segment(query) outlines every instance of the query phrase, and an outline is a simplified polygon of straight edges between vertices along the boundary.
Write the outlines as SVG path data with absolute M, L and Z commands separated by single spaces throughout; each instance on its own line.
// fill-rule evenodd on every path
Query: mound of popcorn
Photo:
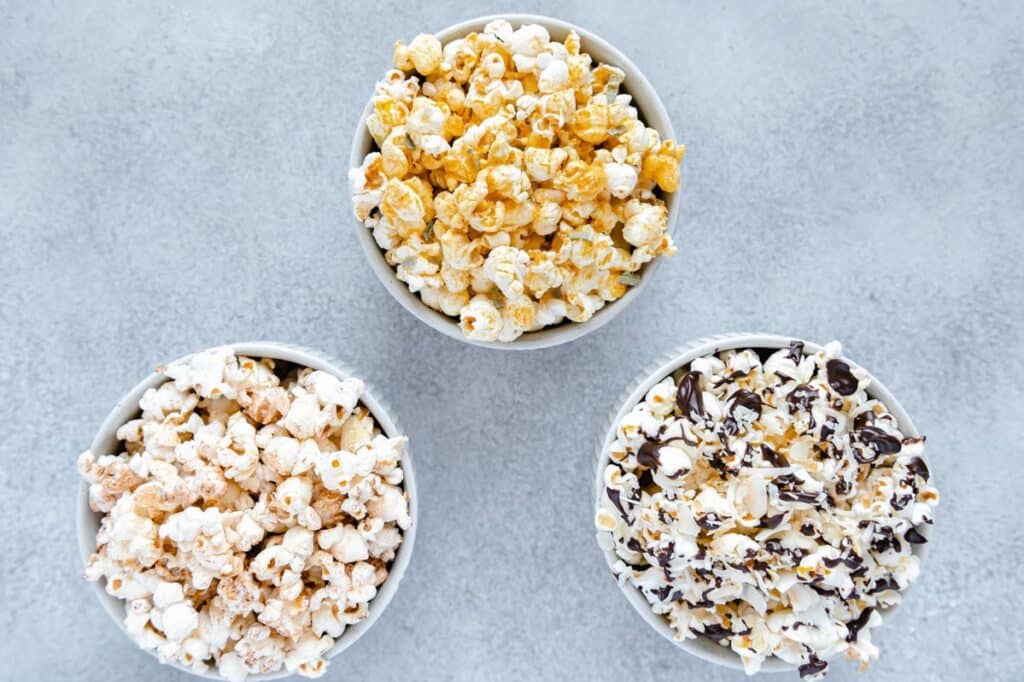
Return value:
M 615 66 L 597 63 L 581 49 L 578 34 L 570 33 L 563 42 L 552 41 L 545 27 L 529 24 L 515 29 L 505 20 L 495 20 L 483 30 L 443 45 L 432 35 L 420 34 L 408 44 L 395 43 L 394 68 L 377 85 L 367 126 L 377 146 L 349 176 L 355 214 L 369 229 L 399 278 L 430 307 L 459 319 L 463 335 L 476 340 L 504 342 L 563 321 L 583 322 L 637 283 L 644 263 L 677 251 L 668 232 L 668 211 L 659 193 L 678 191 L 684 148 L 641 122 L 629 94 L 619 92 L 626 74 Z
M 869 377 L 840 358 L 840 345 L 834 341 L 812 355 L 796 340 L 787 348 L 763 357 L 753 350 L 729 351 L 699 359 L 659 383 L 619 423 L 604 476 L 605 489 L 596 516 L 599 543 L 616 554 L 614 569 L 621 584 L 630 584 L 642 593 L 655 613 L 665 617 L 679 640 L 704 636 L 739 654 L 748 675 L 758 672 L 768 655 L 798 666 L 801 677 L 823 677 L 830 659 L 841 654 L 864 665 L 879 656 L 870 631 L 883 622 L 879 609 L 900 602 L 902 590 L 919 577 L 919 562 L 912 547 L 927 541 L 918 528 L 931 523 L 938 495 L 923 457 L 924 438 L 905 438 L 886 406 L 868 395 Z
M 387 576 L 410 520 L 400 461 L 406 438 L 383 436 L 370 412 L 359 403 L 364 384 L 358 379 L 237 355 L 230 349 L 213 349 L 160 369 L 169 381 L 146 391 L 139 403 L 140 415 L 117 429 L 124 450 L 116 454 L 85 452 L 78 459 L 78 469 L 89 485 L 89 507 L 103 516 L 85 576 L 92 581 L 104 579 L 107 593 L 126 602 L 125 628 L 142 648 L 154 651 L 162 662 L 175 661 L 201 673 L 212 668 L 233 682 L 284 668 L 314 678 L 326 669 L 324 655 L 348 626 L 367 618 L 368 605 Z

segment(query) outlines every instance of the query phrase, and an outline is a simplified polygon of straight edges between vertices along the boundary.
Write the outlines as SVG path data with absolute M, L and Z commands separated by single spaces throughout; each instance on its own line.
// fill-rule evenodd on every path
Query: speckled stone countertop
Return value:
M 495 2 L 77 3 L 0 0 L 0 384 L 0 679 L 185 680 L 133 646 L 102 611 L 82 573 L 74 537 L 75 459 L 117 399 L 159 362 L 225 341 L 263 338 L 306 344 L 343 358 L 376 384 L 401 417 L 417 456 L 422 515 L 415 555 L 397 598 L 371 633 L 330 665 L 328 680 L 741 680 L 743 673 L 715 668 L 678 650 L 651 631 L 620 595 L 593 540 L 592 460 L 606 418 L 626 384 L 653 359 L 686 340 L 715 333 L 755 330 L 844 342 L 847 353 L 885 381 L 928 436 L 928 453 L 943 496 L 926 571 L 897 616 L 874 636 L 883 656 L 865 677 L 840 661 L 830 680 L 1018 680 L 1024 661 L 1020 447 L 1024 270 L 1024 5 L 1014 2 L 817 3 L 613 3 L 565 0 L 546 10 L 601 34 L 629 55 L 659 89 L 687 148 L 678 257 L 666 262 L 642 298 L 611 325 L 571 345 L 524 354 L 471 348 L 427 329 L 391 299 L 362 259 L 348 214 L 345 175 L 351 134 L 376 78 L 388 67 L 393 40 L 507 8 Z M 545 2 L 521 2 L 514 9 L 545 12 Z

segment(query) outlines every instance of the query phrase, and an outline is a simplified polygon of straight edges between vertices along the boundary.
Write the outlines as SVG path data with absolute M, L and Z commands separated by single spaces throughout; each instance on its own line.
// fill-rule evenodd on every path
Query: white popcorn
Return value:
M 311 393 L 304 393 L 294 399 L 287 414 L 281 422 L 291 435 L 298 439 L 307 439 L 315 436 L 320 408 L 320 404 L 316 395 Z
M 634 410 L 621 420 L 618 427 L 618 438 L 630 445 L 638 446 L 650 437 L 655 435 L 659 426 L 657 419 L 650 412 L 643 410 Z
M 321 635 L 325 634 L 336 639 L 344 632 L 345 626 L 340 617 L 340 609 L 336 602 L 330 601 L 325 601 L 321 606 L 314 611 L 312 617 L 312 628 L 315 633 Z
M 237 652 L 231 651 L 224 654 L 219 658 L 218 665 L 218 670 L 219 674 L 231 682 L 244 682 L 248 676 L 248 672 Z
M 374 152 L 365 158 L 362 165 L 349 171 L 349 181 L 354 210 L 360 220 L 366 220 L 372 210 L 380 204 L 382 197 L 382 187 L 371 188 L 367 175 L 368 170 L 380 161 L 380 152 Z
M 539 78 L 539 88 L 542 93 L 551 93 L 559 91 L 565 87 L 569 79 L 569 72 L 565 61 L 555 60 L 543 69 Z
M 669 378 L 656 384 L 649 390 L 645 397 L 645 402 L 650 412 L 657 417 L 663 418 L 669 414 L 675 407 L 675 398 L 676 390 L 675 383 Z
M 163 612 L 161 618 L 161 628 L 169 640 L 176 641 L 181 641 L 195 630 L 198 624 L 197 613 L 190 603 L 178 602 L 166 608 Z
M 401 528 L 395 525 L 389 524 L 372 535 L 367 541 L 370 555 L 375 558 L 385 561 L 391 561 L 394 557 L 397 550 L 401 543 L 402 539 Z
M 423 135 L 419 141 L 419 146 L 422 151 L 432 157 L 440 157 L 446 152 L 450 150 L 450 145 L 441 135 Z
M 632 166 L 628 164 L 611 162 L 604 165 L 605 173 L 607 177 L 607 182 L 608 190 L 612 196 L 621 199 L 630 195 L 636 187 L 638 180 L 638 174 L 636 169 Z
M 528 24 L 516 29 L 508 38 L 509 49 L 515 54 L 531 57 L 536 57 L 548 46 L 550 39 L 547 29 L 537 24 Z
M 297 515 L 310 505 L 312 497 L 312 481 L 306 476 L 295 476 L 286 479 L 278 484 L 274 499 L 277 505 L 290 515 Z
M 270 440 L 264 448 L 262 455 L 262 461 L 277 474 L 283 477 L 289 476 L 295 473 L 296 466 L 299 460 L 300 441 L 290 436 L 277 436 Z
M 418 97 L 413 102 L 412 109 L 406 122 L 406 131 L 415 143 L 419 143 L 424 136 L 438 136 L 442 134 L 445 121 L 445 114 L 435 102 L 425 97 Z
M 523 285 L 522 281 L 526 273 L 526 267 L 529 262 L 529 255 L 523 251 L 513 247 L 501 246 L 492 250 L 485 260 L 483 272 L 484 276 L 495 284 L 505 296 L 513 297 L 523 293 Z
M 200 674 L 205 672 L 211 667 L 206 662 L 212 655 L 211 648 L 208 642 L 199 637 L 193 636 L 184 640 L 180 646 L 180 658 L 183 663 L 190 665 L 193 671 Z
M 477 295 L 471 299 L 469 303 L 460 313 L 460 325 L 463 332 L 468 338 L 484 341 L 493 341 L 497 340 L 503 326 L 502 316 L 494 304 L 487 296 Z
M 329 637 L 318 637 L 310 632 L 301 637 L 292 650 L 286 655 L 285 666 L 289 672 L 294 672 L 305 666 L 313 666 L 311 670 L 318 670 L 321 675 L 323 670 L 315 664 L 322 662 L 321 658 L 333 644 L 333 639 Z M 310 676 L 320 676 L 318 675 L 306 675 Z
M 533 329 L 537 329 L 558 324 L 566 317 L 566 304 L 562 299 L 556 298 L 549 298 L 540 302 L 537 308 L 535 322 Z
M 318 540 L 322 549 L 327 549 L 338 562 L 349 563 L 360 561 L 364 561 L 369 558 L 369 550 L 366 542 L 354 526 L 338 526 L 324 535 L 318 536 Z
M 658 243 L 664 231 L 663 224 L 665 219 L 663 207 L 641 203 L 632 199 L 626 209 L 628 218 L 623 229 L 623 238 L 631 244 L 637 247 L 649 247 Z
M 157 388 L 148 389 L 140 400 L 140 408 L 145 416 L 160 419 L 176 414 L 186 414 L 192 411 L 198 403 L 197 395 L 189 391 L 180 390 L 174 383 L 166 383 Z
M 191 390 L 201 398 L 212 398 L 217 397 L 234 398 L 235 390 L 225 382 L 225 373 L 229 365 L 236 364 L 233 351 L 229 348 L 219 348 L 194 354 L 183 362 L 173 363 L 165 368 L 164 372 L 169 378 L 173 379 L 178 390 Z
M 512 26 L 507 20 L 501 19 L 495 19 L 488 23 L 484 28 L 484 33 L 490 35 L 497 37 L 500 41 L 506 43 L 510 41 L 514 30 Z
M 347 626 L 365 618 L 378 586 L 385 580 L 409 522 L 400 458 L 406 439 L 384 437 L 369 411 L 358 403 L 364 387 L 361 380 L 305 369 L 283 382 L 273 371 L 273 362 L 235 356 L 229 349 L 214 349 L 165 368 L 170 381 L 143 394 L 140 416 L 117 429 L 126 451 L 117 455 L 82 452 L 77 467 L 89 486 L 90 506 L 104 515 L 85 574 L 88 580 L 105 579 L 107 593 L 127 601 L 125 629 L 141 647 L 153 651 L 161 661 L 174 661 L 200 674 L 214 667 L 222 677 L 240 682 L 249 676 L 283 669 L 316 678 L 326 671 L 325 655 Z M 315 568 L 321 585 L 309 585 L 303 577 Z M 416 58 L 429 57 L 430 46 L 420 44 Z
M 426 76 L 432 74 L 440 66 L 442 59 L 442 46 L 435 36 L 427 34 L 418 34 L 410 43 L 404 54 L 408 54 L 408 59 L 412 66 L 422 75 Z M 403 48 L 400 43 L 396 48 L 396 62 L 402 62 L 401 52 Z
M 868 375 L 844 362 L 836 342 L 815 354 L 805 354 L 799 341 L 763 360 L 752 350 L 730 351 L 693 360 L 684 370 L 659 382 L 619 423 L 604 476 L 606 488 L 594 520 L 602 547 L 618 555 L 614 570 L 621 583 L 637 587 L 657 614 L 665 615 L 679 639 L 705 635 L 738 653 L 748 674 L 756 673 L 769 655 L 801 667 L 809 675 L 822 675 L 829 659 L 841 654 L 865 664 L 878 656 L 869 631 L 882 623 L 877 608 L 898 602 L 900 591 L 917 578 L 921 566 L 911 547 L 926 540 L 913 524 L 929 523 L 939 494 L 927 485 L 930 475 L 922 457 L 924 439 L 905 439 L 883 404 L 867 395 Z
M 486 55 L 482 62 L 482 67 L 489 77 L 493 80 L 501 79 L 505 73 L 505 64 L 500 55 L 494 54 Z
M 356 474 L 355 467 L 355 454 L 343 451 L 327 452 L 321 453 L 317 460 L 316 471 L 326 489 L 342 493 L 347 493 Z
M 340 407 L 345 411 L 346 415 L 354 409 L 364 389 L 364 385 L 362 381 L 356 378 L 340 379 L 329 373 L 317 370 L 304 375 L 300 377 L 299 383 L 310 390 L 317 398 L 322 407 Z
M 373 499 L 368 503 L 367 507 L 371 515 L 386 522 L 395 522 L 402 528 L 408 528 L 410 521 L 408 514 L 408 506 L 403 491 L 395 486 L 383 485 L 381 495 Z
M 215 461 L 223 470 L 224 476 L 229 479 L 241 480 L 252 476 L 259 461 L 259 449 L 255 442 L 256 432 L 255 427 L 248 421 L 243 413 L 239 412 L 234 414 L 228 419 L 227 432 L 215 454 Z
M 304 561 L 313 553 L 314 541 L 314 533 L 308 529 L 301 527 L 292 527 L 284 534 L 281 545 L 295 556 L 300 558 Z
M 247 671 L 251 673 L 263 673 L 279 669 L 284 664 L 284 640 L 273 634 L 271 628 L 254 624 L 248 627 L 234 648 L 239 654 Z
M 246 552 L 261 541 L 265 535 L 265 530 L 257 521 L 254 513 L 250 511 L 235 512 L 228 516 L 233 517 L 234 522 L 225 523 L 225 534 L 234 549 L 240 552 Z
M 153 606 L 159 609 L 165 609 L 169 606 L 184 601 L 184 593 L 181 585 L 177 583 L 166 582 L 162 582 L 153 593 L 152 600 Z
M 197 507 L 190 507 L 169 517 L 160 528 L 161 537 L 167 538 L 178 544 L 191 546 L 205 526 L 208 530 L 216 527 L 219 510 L 215 508 L 210 508 L 204 511 Z
M 350 601 L 360 604 L 370 601 L 376 594 L 375 578 L 376 574 L 375 568 L 371 564 L 363 562 L 354 563 L 350 571 L 350 587 L 346 594 L 346 598 Z
M 669 484 L 662 487 L 673 487 L 671 481 L 688 472 L 692 466 L 690 458 L 685 451 L 678 447 L 666 446 L 658 450 L 659 466 L 659 474 L 663 475 L 669 479 Z

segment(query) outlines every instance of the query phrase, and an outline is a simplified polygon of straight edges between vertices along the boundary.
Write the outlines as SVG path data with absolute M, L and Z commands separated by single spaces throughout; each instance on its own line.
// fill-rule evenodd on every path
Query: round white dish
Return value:
M 564 322 L 555 326 L 524 334 L 512 342 L 505 343 L 473 340 L 465 337 L 460 329 L 459 320 L 429 307 L 398 278 L 368 229 L 357 222 L 355 227 L 358 238 L 372 270 L 387 290 L 407 311 L 432 328 L 450 337 L 470 344 L 504 350 L 525 350 L 549 347 L 575 340 L 606 325 L 637 299 L 658 268 L 663 258 L 656 258 L 639 270 L 640 281 L 631 287 L 623 297 L 608 304 L 583 323 Z M 631 95 L 643 122 L 660 133 L 663 139 L 676 139 L 667 110 L 656 91 L 637 66 L 615 47 L 590 31 L 561 20 L 539 15 L 523 14 L 481 16 L 456 24 L 433 34 L 444 44 L 473 32 L 480 32 L 490 21 L 503 18 L 515 26 L 532 23 L 544 26 L 554 40 L 563 40 L 571 30 L 580 36 L 582 50 L 590 54 L 595 60 L 617 66 L 626 73 L 622 90 Z M 368 131 L 366 121 L 373 111 L 372 99 L 366 105 L 355 133 L 351 148 L 350 169 L 359 167 L 366 155 L 375 149 L 375 143 Z M 674 235 L 680 207 L 679 191 L 662 195 L 668 209 L 668 233 Z
M 414 467 L 408 447 L 400 457 L 404 476 L 403 485 L 407 493 L 411 523 L 396 554 L 387 579 L 380 587 L 376 596 L 369 602 L 367 618 L 357 624 L 348 626 L 324 657 L 331 660 L 362 637 L 378 620 L 394 596 L 410 561 L 418 523 L 418 498 L 416 494 Z M 238 354 L 256 358 L 270 358 L 320 370 L 342 377 L 350 376 L 363 377 L 340 362 L 311 349 L 289 344 L 261 341 L 224 344 Z M 139 401 L 147 389 L 157 387 L 169 380 L 164 374 L 153 372 L 122 397 L 108 415 L 89 447 L 96 455 L 120 452 L 119 442 L 115 435 L 118 428 L 139 413 Z M 96 536 L 102 515 L 90 509 L 88 501 L 88 484 L 83 481 L 79 486 L 76 520 L 78 543 L 84 566 L 96 548 Z M 372 413 L 383 433 L 390 437 L 403 434 L 391 412 L 370 385 L 366 385 L 360 401 Z M 106 593 L 103 581 L 96 581 L 92 586 L 103 608 L 124 632 L 125 601 Z M 215 668 L 200 674 L 186 666 L 172 662 L 168 664 L 184 672 L 208 679 L 223 680 Z M 277 672 L 261 675 L 249 675 L 248 680 L 273 680 L 291 675 L 283 668 Z
M 773 351 L 788 347 L 791 341 L 801 339 L 762 333 L 734 333 L 699 339 L 685 344 L 641 373 L 622 397 L 610 417 L 596 460 L 594 497 L 595 513 L 600 507 L 600 500 L 604 490 L 603 472 L 610 461 L 608 450 L 615 440 L 617 424 L 646 394 L 656 384 L 679 368 L 686 366 L 697 358 L 733 349 L 767 349 Z M 738 670 L 743 669 L 740 657 L 730 649 L 703 637 L 678 641 L 667 620 L 653 612 L 641 592 L 630 584 L 621 584 L 617 582 L 626 599 L 649 625 L 661 635 L 683 650 L 706 661 Z M 867 393 L 882 402 L 897 421 L 901 432 L 910 439 L 921 436 L 904 408 L 875 376 L 864 370 L 871 380 Z M 797 668 L 775 657 L 768 657 L 763 664 L 760 672 L 783 672 Z M 616 561 L 614 549 L 600 549 L 610 570 Z M 928 544 L 912 545 L 914 554 L 923 562 L 927 553 Z M 803 340 L 806 353 L 815 353 L 823 346 Z M 930 526 L 923 524 L 916 528 L 926 538 L 930 537 Z M 893 607 L 879 609 L 884 617 L 893 611 Z M 844 357 L 845 361 L 853 367 L 864 368 Z

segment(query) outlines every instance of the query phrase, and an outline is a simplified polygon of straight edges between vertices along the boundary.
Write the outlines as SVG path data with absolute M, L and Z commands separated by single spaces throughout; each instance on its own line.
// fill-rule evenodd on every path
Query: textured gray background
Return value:
M 7 679 L 183 679 L 132 646 L 105 615 L 82 579 L 73 535 L 74 461 L 117 398 L 160 361 L 225 341 L 264 338 L 308 344 L 346 359 L 380 387 L 403 420 L 418 460 L 423 517 L 407 582 L 373 632 L 330 667 L 329 679 L 428 680 L 741 680 L 742 674 L 714 668 L 676 649 L 649 630 L 618 593 L 595 546 L 591 525 L 591 461 L 604 420 L 624 386 L 654 357 L 695 336 L 752 329 L 844 342 L 848 353 L 885 380 L 929 437 L 929 452 L 943 495 L 931 557 L 918 589 L 877 639 L 884 650 L 869 679 L 1018 679 L 1024 646 L 1020 568 L 1024 547 L 1019 501 L 1024 482 L 1017 439 L 1021 421 L 1024 167 L 1024 14 L 1020 3 L 871 5 L 795 2 L 775 10 L 753 3 L 654 4 L 565 0 L 549 11 L 596 31 L 628 53 L 660 90 L 687 147 L 679 255 L 665 264 L 643 298 L 610 326 L 570 346 L 528 353 L 505 353 L 464 346 L 414 321 L 376 282 L 357 246 L 344 195 L 350 136 L 374 81 L 388 66 L 392 42 L 504 7 L 464 1 L 344 3 L 48 3 L 0 2 L 0 582 L 0 677 Z M 831 680 L 866 679 L 840 663 Z

